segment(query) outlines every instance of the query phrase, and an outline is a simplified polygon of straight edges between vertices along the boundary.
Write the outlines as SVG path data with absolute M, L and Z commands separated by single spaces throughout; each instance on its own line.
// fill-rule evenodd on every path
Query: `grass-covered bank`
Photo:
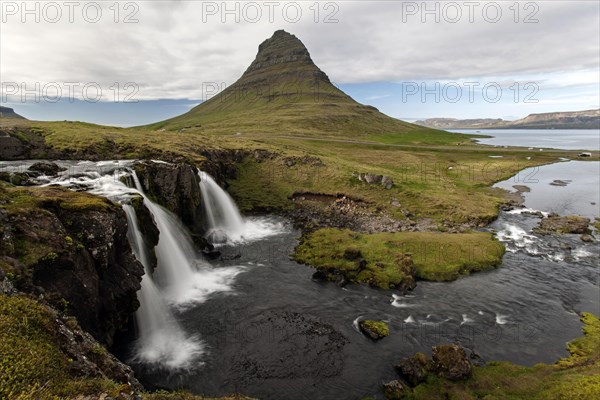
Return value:
M 320 229 L 303 237 L 293 256 L 295 260 L 312 266 L 324 271 L 328 274 L 340 273 L 351 282 L 365 283 L 384 288 L 394 287 L 404 279 L 407 272 L 405 260 L 405 255 L 409 254 L 413 261 L 417 278 L 428 280 L 443 281 L 453 280 L 472 272 L 491 269 L 500 264 L 504 251 L 504 246 L 487 233 L 478 232 L 457 234 L 449 234 L 434 232 L 408 232 L 361 234 L 347 230 L 331 229 Z M 357 262 L 358 259 L 364 260 L 364 263 Z
M 551 365 L 539 364 L 532 367 L 525 367 L 506 362 L 491 362 L 485 367 L 474 367 L 472 377 L 465 381 L 453 382 L 430 374 L 426 382 L 418 386 L 402 398 L 418 400 L 442 400 L 451 399 L 470 400 L 479 399 L 494 400 L 498 399 L 525 400 L 594 400 L 600 398 L 600 321 L 598 317 L 588 313 L 582 313 L 582 319 L 584 336 L 571 341 L 567 347 L 571 355 Z
M 54 399 L 71 398 L 81 394 L 108 393 L 112 396 L 118 395 L 124 387 L 108 379 L 88 378 L 77 378 L 69 373 L 70 365 L 75 361 L 61 351 L 58 343 L 59 337 L 59 327 L 56 321 L 57 315 L 47 307 L 29 298 L 22 296 L 6 296 L 0 294 L 0 399 Z M 104 349 L 99 347 L 97 351 L 100 356 Z

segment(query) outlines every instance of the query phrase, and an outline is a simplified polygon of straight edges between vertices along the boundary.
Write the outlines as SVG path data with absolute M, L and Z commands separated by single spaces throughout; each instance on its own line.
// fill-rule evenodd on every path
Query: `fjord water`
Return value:
M 553 164 L 525 169 L 510 179 L 496 184 L 495 187 L 499 187 L 509 191 L 514 191 L 513 185 L 526 185 L 531 191 L 523 193 L 526 206 L 533 209 L 556 213 L 562 215 L 579 215 L 591 218 L 600 216 L 600 189 L 598 185 L 600 170 L 600 162 L 592 161 L 567 161 Z
M 540 148 L 567 149 L 574 150 L 600 150 L 600 129 L 483 129 L 479 130 L 469 129 L 454 129 L 449 132 L 458 132 L 470 134 L 478 134 L 492 136 L 491 138 L 485 138 L 477 139 L 478 143 L 499 146 L 518 146 Z

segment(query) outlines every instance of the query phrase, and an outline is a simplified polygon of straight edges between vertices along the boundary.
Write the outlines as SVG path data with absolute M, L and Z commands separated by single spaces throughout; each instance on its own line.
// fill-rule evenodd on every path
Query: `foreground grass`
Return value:
M 569 343 L 568 348 L 571 355 L 553 365 L 539 364 L 532 367 L 525 367 L 506 362 L 493 362 L 484 367 L 475 367 L 471 379 L 461 382 L 453 382 L 430 375 L 426 383 L 416 387 L 412 393 L 406 396 L 407 399 L 429 399 L 433 400 L 450 399 L 470 400 L 474 399 L 555 400 L 594 400 L 600 398 L 600 320 L 592 314 L 582 313 L 584 336 Z
M 120 391 L 119 385 L 109 380 L 71 377 L 68 371 L 71 360 L 57 347 L 57 328 L 54 315 L 44 306 L 29 298 L 18 296 L 11 297 L 0 295 L 0 374 L 0 399 L 55 399 L 70 398 L 80 394 L 91 394 L 105 392 L 116 396 Z
M 366 282 L 386 289 L 404 278 L 405 269 L 399 261 L 406 252 L 411 254 L 418 277 L 425 280 L 444 281 L 453 280 L 471 272 L 491 269 L 500 264 L 504 251 L 503 245 L 493 238 L 491 234 L 481 232 L 458 234 L 449 234 L 430 232 L 408 232 L 361 234 L 347 230 L 329 229 L 321 229 L 305 236 L 292 257 L 298 261 L 329 272 L 336 271 L 340 272 L 353 282 Z M 365 268 L 358 268 L 356 261 L 346 256 L 348 252 L 353 253 L 360 252 L 361 256 L 367 263 Z

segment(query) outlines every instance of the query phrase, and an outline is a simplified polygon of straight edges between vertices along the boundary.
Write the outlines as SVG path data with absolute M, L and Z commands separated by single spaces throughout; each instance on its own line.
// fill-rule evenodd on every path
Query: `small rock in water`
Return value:
M 579 238 L 584 242 L 589 243 L 594 242 L 594 239 L 592 235 L 588 234 L 584 234 Z
M 569 180 L 554 180 L 554 181 L 550 183 L 550 185 L 563 187 L 568 185 L 571 181 Z
M 364 320 L 359 322 L 359 327 L 362 333 L 373 340 L 379 340 L 389 335 L 389 327 L 385 322 L 381 321 L 368 320 Z

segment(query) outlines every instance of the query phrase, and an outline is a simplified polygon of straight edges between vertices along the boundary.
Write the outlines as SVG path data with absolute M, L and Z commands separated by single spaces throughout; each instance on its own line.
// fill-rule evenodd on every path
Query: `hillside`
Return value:
M 236 82 L 217 95 L 180 116 L 148 126 L 153 129 L 180 130 L 192 130 L 204 133 L 230 134 L 265 133 L 305 135 L 327 135 L 369 138 L 384 135 L 408 135 L 413 134 L 432 135 L 432 131 L 388 116 L 380 112 L 374 107 L 360 104 L 333 85 L 327 75 L 315 65 L 306 47 L 297 37 L 280 29 L 261 44 L 255 59 Z M 458 135 L 451 136 L 441 132 L 435 132 L 441 138 L 452 141 L 459 141 L 465 138 Z
M 540 129 L 600 129 L 600 109 L 571 112 L 556 112 L 535 114 L 531 114 L 524 118 L 513 121 L 509 121 L 501 119 L 493 119 L 489 118 L 479 119 L 432 118 L 424 120 L 416 121 L 415 124 L 436 129 Z
M 0 118 L 10 118 L 21 119 L 25 119 L 24 117 L 16 113 L 15 113 L 13 109 L 8 107 L 0 106 Z

